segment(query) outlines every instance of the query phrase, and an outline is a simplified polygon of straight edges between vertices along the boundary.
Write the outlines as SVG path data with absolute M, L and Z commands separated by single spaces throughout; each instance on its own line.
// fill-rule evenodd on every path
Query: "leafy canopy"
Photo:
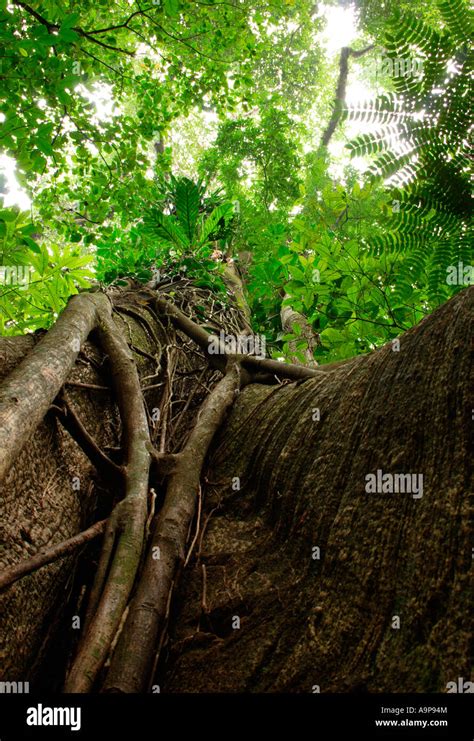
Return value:
M 392 17 L 370 0 L 361 0 L 361 25 L 352 47 L 373 50 L 359 57 L 354 72 L 371 81 L 373 64 L 383 62 L 382 92 L 364 104 L 349 106 L 327 149 L 319 141 L 330 115 L 338 83 L 339 64 L 326 54 L 317 34 L 324 23 L 317 6 L 307 0 L 150 1 L 147 5 L 129 0 L 82 2 L 43 0 L 33 6 L 19 0 L 0 3 L 1 82 L 0 151 L 16 163 L 16 177 L 32 199 L 30 213 L 10 207 L 0 211 L 1 265 L 0 332 L 15 333 L 50 326 L 72 292 L 87 288 L 94 278 L 108 284 L 128 276 L 147 282 L 155 270 L 170 276 L 184 273 L 225 296 L 224 262 L 231 255 L 244 279 L 255 330 L 265 333 L 273 356 L 289 356 L 291 340 L 304 341 L 279 330 L 282 300 L 304 315 L 321 340 L 315 355 L 320 363 L 368 351 L 401 333 L 466 284 L 466 274 L 447 281 L 455 266 L 472 262 L 469 138 L 472 59 L 468 43 L 473 20 L 466 0 L 422 0 L 398 5 L 401 14 Z M 334 155 L 352 121 L 365 128 L 347 144 L 351 156 L 370 160 L 366 175 L 340 156 L 336 174 Z M 414 59 L 421 62 L 421 74 L 412 75 Z M 192 152 L 178 150 L 192 140 Z M 175 168 L 186 159 L 187 173 Z

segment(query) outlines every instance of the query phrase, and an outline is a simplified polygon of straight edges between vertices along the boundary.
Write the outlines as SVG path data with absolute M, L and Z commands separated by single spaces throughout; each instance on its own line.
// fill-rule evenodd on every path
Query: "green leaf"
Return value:
M 1 210 L 0 211 L 0 219 L 1 219 L 5 222 L 11 222 L 16 221 L 16 220 L 18 216 L 18 212 L 12 209 L 3 209 Z
M 72 28 L 78 22 L 79 18 L 80 17 L 78 13 L 72 13 L 68 15 L 62 20 L 61 27 L 62 28 Z
M 27 236 L 26 235 L 23 239 L 23 240 L 34 253 L 40 254 L 41 252 L 41 247 L 34 240 Z
M 58 33 L 58 38 L 63 41 L 70 42 L 75 42 L 80 38 L 79 34 L 75 31 L 69 28 L 62 26 Z
M 326 328 L 328 329 L 324 329 L 320 336 L 323 342 L 328 342 L 331 344 L 338 344 L 344 341 L 344 339 L 341 334 L 341 332 L 335 329 L 331 328 Z
M 233 210 L 233 205 L 228 203 L 217 207 L 212 212 L 208 218 L 207 218 L 202 226 L 199 237 L 199 242 L 201 246 L 206 243 L 216 229 L 220 221 L 230 214 Z
M 199 189 L 194 182 L 186 178 L 183 178 L 178 181 L 175 194 L 175 201 L 176 215 L 179 222 L 186 234 L 190 243 L 192 242 L 195 228 L 199 213 L 200 197 Z
M 291 276 L 297 280 L 303 282 L 303 284 L 305 280 L 305 276 L 303 271 L 298 268 L 294 266 L 289 266 L 288 269 L 290 273 Z
M 178 15 L 180 7 L 180 3 L 179 0 L 163 0 L 164 11 L 167 15 L 174 16 Z
M 36 257 L 31 255 L 31 263 L 40 276 L 44 276 L 47 270 L 49 262 L 49 255 L 44 245 L 40 245 L 40 254 Z
M 190 243 L 188 237 L 179 224 L 172 216 L 163 214 L 156 208 L 151 210 L 145 217 L 144 222 L 148 232 L 157 236 L 162 239 L 171 242 L 180 248 L 184 248 L 188 247 Z
M 49 140 L 42 138 L 39 137 L 36 141 L 37 148 L 44 154 L 48 156 L 52 156 L 54 153 L 54 151 Z

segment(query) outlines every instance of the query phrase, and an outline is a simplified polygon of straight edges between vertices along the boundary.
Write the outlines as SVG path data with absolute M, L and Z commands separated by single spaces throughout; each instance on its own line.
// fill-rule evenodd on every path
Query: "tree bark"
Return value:
M 355 50 L 349 47 L 342 47 L 339 59 L 339 71 L 331 117 L 322 135 L 318 151 L 322 152 L 328 145 L 332 137 L 335 132 L 342 115 L 345 99 L 347 82 L 349 71 L 349 58 L 359 58 L 374 48 L 374 45 L 370 45 L 362 50 Z
M 194 470 L 186 485 L 186 500 L 196 505 L 195 484 L 200 480 L 203 501 L 196 532 L 190 527 L 194 549 L 172 601 L 168 630 L 154 640 L 152 665 L 159 656 L 154 682 L 167 692 L 242 691 L 445 691 L 446 683 L 469 673 L 469 606 L 468 573 L 471 563 L 468 523 L 468 494 L 472 490 L 469 437 L 472 426 L 472 351 L 468 340 L 472 324 L 474 289 L 469 287 L 400 338 L 400 349 L 392 343 L 371 354 L 277 383 L 273 364 L 261 369 L 253 360 L 244 366 L 254 379 L 273 383 L 250 383 L 239 393 L 214 439 L 200 479 Z M 9 566 L 70 538 L 110 513 L 122 495 L 100 470 L 100 456 L 94 456 L 97 471 L 51 409 L 22 446 L 2 483 L 4 566 Z M 133 352 L 147 411 L 150 441 L 167 464 L 153 469 L 149 484 L 154 497 L 146 526 L 145 540 L 158 520 L 168 490 L 181 490 L 172 455 L 184 450 L 192 428 L 197 431 L 201 406 L 223 374 L 209 366 L 205 351 L 171 322 L 171 316 L 147 305 L 142 290 L 136 289 L 113 295 L 114 317 Z M 2 616 L 1 679 L 36 682 L 59 629 L 65 633 L 70 654 L 58 670 L 57 683 L 62 682 L 83 627 L 75 632 L 67 622 L 76 613 L 83 617 L 99 554 L 88 547 L 85 560 L 70 553 L 15 582 L 0 593 Z M 67 379 L 68 396 L 90 437 L 117 467 L 122 465 L 122 423 L 112 387 L 113 372 L 96 333 L 85 343 Z M 87 690 L 107 687 L 110 659 L 115 668 L 108 686 L 121 689 L 120 670 L 127 608 L 113 642 Z M 366 479 L 375 473 L 422 476 L 422 493 L 370 493 Z M 36 338 L 0 339 L 0 378 L 8 375 L 33 348 Z M 191 286 L 183 285 L 178 307 L 196 320 L 198 314 Z M 234 309 L 219 315 L 224 330 L 239 332 Z M 147 570 L 142 557 L 137 579 Z M 187 466 L 199 465 L 197 460 L 188 455 Z
M 292 362 L 298 363 L 298 362 L 313 368 L 319 366 L 314 356 L 319 340 L 319 336 L 314 332 L 310 323 L 303 315 L 293 309 L 291 305 L 291 298 L 285 293 L 280 312 L 281 323 L 283 332 L 287 334 L 294 333 L 295 325 L 299 328 L 299 340 L 290 340 L 289 346 Z M 302 350 L 298 353 L 298 341 L 305 345 Z

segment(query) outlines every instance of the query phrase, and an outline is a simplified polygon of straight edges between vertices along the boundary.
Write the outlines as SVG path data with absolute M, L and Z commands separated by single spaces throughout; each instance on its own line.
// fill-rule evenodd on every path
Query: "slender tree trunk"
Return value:
M 12 583 L 0 592 L 2 679 L 35 682 L 57 636 L 68 650 L 57 668 L 56 687 L 67 677 L 73 690 L 145 691 L 158 683 L 163 691 L 445 691 L 447 682 L 468 676 L 470 542 L 468 536 L 468 494 L 472 491 L 469 439 L 472 423 L 471 346 L 474 288 L 466 289 L 402 337 L 374 353 L 318 370 L 283 370 L 276 378 L 273 366 L 237 359 L 237 367 L 205 353 L 206 336 L 138 288 L 112 295 L 112 326 L 102 313 L 90 320 L 95 328 L 69 371 L 67 353 L 49 348 L 41 371 L 44 381 L 31 387 L 28 406 L 50 408 L 42 422 L 6 451 L 2 462 L 8 472 L 2 483 L 3 566 L 11 566 L 73 536 L 114 513 L 138 500 L 130 491 L 130 473 L 148 491 L 144 522 L 136 530 L 141 539 L 129 561 L 126 589 L 117 590 L 110 564 L 117 570 L 116 550 L 99 537 L 78 557 L 71 552 Z M 0 388 L 0 412 L 12 428 L 27 403 L 18 392 L 9 393 L 22 374 L 21 360 L 31 362 L 38 337 L 0 340 L 0 378 L 17 369 Z M 140 441 L 120 398 L 125 368 L 132 399 L 143 398 L 148 427 Z M 186 284 L 173 289 L 188 316 L 203 324 L 202 305 L 212 307 L 212 298 Z M 217 314 L 222 328 L 237 335 L 245 331 L 245 319 L 232 307 Z M 112 338 L 116 332 L 134 352 L 119 374 Z M 150 593 L 150 561 L 153 542 L 161 544 L 160 577 Z M 152 646 L 135 628 L 151 609 Z M 90 599 L 107 613 L 108 623 L 93 627 Z M 91 663 L 88 647 L 108 635 L 102 658 Z M 121 543 L 129 521 L 116 516 L 112 542 Z M 145 668 L 139 671 L 126 650 L 130 635 Z M 150 478 L 137 469 L 137 458 L 150 452 Z M 386 491 L 370 490 L 378 470 Z M 136 368 L 142 392 L 135 394 L 131 380 Z M 108 606 L 120 598 L 120 607 L 114 620 Z M 410 491 L 387 491 L 395 481 Z M 172 536 L 162 526 L 172 516 Z

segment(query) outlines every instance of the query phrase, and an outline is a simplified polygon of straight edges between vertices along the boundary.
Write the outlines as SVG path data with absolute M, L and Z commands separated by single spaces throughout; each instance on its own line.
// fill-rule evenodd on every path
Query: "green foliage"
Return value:
M 89 254 L 84 254 L 77 245 L 56 244 L 50 240 L 44 240 L 26 214 L 12 208 L 0 210 L 0 264 L 1 275 L 0 304 L 0 334 L 17 334 L 21 332 L 49 326 L 64 307 L 68 298 L 80 288 L 88 288 L 94 275 L 86 266 L 90 265 L 93 257 Z
M 358 0 L 358 6 L 360 17 L 362 27 L 378 38 L 383 34 L 393 14 L 394 6 L 394 2 L 380 2 L 380 0 Z M 416 11 L 417 17 L 430 24 L 438 28 L 441 26 L 442 21 L 437 3 L 437 0 L 416 0 Z M 401 13 L 413 12 L 414 0 L 397 0 L 396 6 Z
M 219 203 L 215 193 L 210 200 L 205 198 L 205 188 L 202 183 L 196 184 L 186 178 L 172 178 L 172 189 L 168 189 L 166 197 L 158 198 L 158 206 L 154 206 L 148 209 L 143 220 L 145 228 L 145 233 L 158 239 L 158 243 L 171 244 L 180 252 L 188 250 L 198 254 L 213 241 L 225 235 L 228 230 L 233 214 L 233 206 L 229 203 Z M 164 213 L 162 209 L 166 202 L 169 213 Z M 210 209 L 211 203 L 215 205 Z
M 181 274 L 191 277 L 199 283 L 222 291 L 223 284 L 220 278 L 221 266 L 212 254 L 218 247 L 224 250 L 231 233 L 233 216 L 233 204 L 223 202 L 218 191 L 207 195 L 204 183 L 193 183 L 189 178 L 172 176 L 160 183 L 161 191 L 154 199 L 154 205 L 146 207 L 143 216 L 128 230 L 110 229 L 106 237 L 97 245 L 97 276 L 106 285 L 130 277 L 142 282 L 148 281 L 157 271 L 170 277 Z
M 199 214 L 200 198 L 199 187 L 188 178 L 183 178 L 178 181 L 176 188 L 175 199 L 176 217 L 181 227 L 183 228 L 189 244 L 192 240 Z
M 309 17 L 305 10 L 290 8 L 286 2 L 263 1 L 256 10 L 253 3 L 185 3 L 174 0 L 132 8 L 127 0 L 86 0 L 82 2 L 43 0 L 34 4 L 0 4 L 0 74 L 0 151 L 15 160 L 17 178 L 33 199 L 33 221 L 41 225 L 41 246 L 51 254 L 58 246 L 65 259 L 49 260 L 60 277 L 53 285 L 53 277 L 36 274 L 26 290 L 0 286 L 3 331 L 19 331 L 25 327 L 48 326 L 54 320 L 54 314 L 83 278 L 82 267 L 67 267 L 73 256 L 95 262 L 97 278 L 109 282 L 128 274 L 146 280 L 157 251 L 136 226 L 156 193 L 155 179 L 170 174 L 171 153 L 168 147 L 158 154 L 155 145 L 166 137 L 176 118 L 205 103 L 219 111 L 250 103 L 254 84 L 247 71 L 268 55 L 271 42 L 265 31 L 268 24 L 301 19 L 308 28 Z M 16 240 L 14 257 L 4 257 L 4 265 L 33 265 L 35 247 L 26 234 Z M 196 213 L 188 209 L 185 189 L 178 200 L 179 224 L 189 239 Z M 28 305 L 31 289 L 37 293 Z M 219 228 L 228 220 L 220 217 Z M 208 233 L 208 239 L 223 235 Z M 228 84 L 231 71 L 234 85 Z
M 470 191 L 472 168 L 469 150 L 469 132 L 471 125 L 470 101 L 472 97 L 472 56 L 467 42 L 472 33 L 472 15 L 465 0 L 450 0 L 439 4 L 439 9 L 446 26 L 443 32 L 435 30 L 414 16 L 395 17 L 386 34 L 386 58 L 393 63 L 392 69 L 397 70 L 395 63 L 420 58 L 422 65 L 421 73 L 414 75 L 412 65 L 406 64 L 392 77 L 394 93 L 382 95 L 361 107 L 352 107 L 345 111 L 348 119 L 375 122 L 381 125 L 376 131 L 359 136 L 347 145 L 353 156 L 376 155 L 369 172 L 374 179 L 389 178 L 397 187 L 392 192 L 392 207 L 390 217 L 384 223 L 384 232 L 371 237 L 369 248 L 374 255 L 390 252 L 399 256 L 399 271 L 394 293 L 399 300 L 408 301 L 424 278 L 427 286 L 427 298 L 432 306 L 447 298 L 455 289 L 446 282 L 448 267 L 472 259 L 472 202 Z M 393 141 L 403 141 L 403 151 L 394 151 Z
M 208 178 L 216 178 L 237 197 L 244 194 L 246 190 L 267 211 L 271 208 L 275 211 L 287 208 L 299 195 L 298 186 L 300 179 L 299 173 L 301 164 L 299 150 L 298 132 L 300 127 L 292 117 L 284 111 L 267 106 L 262 113 L 258 123 L 251 118 L 240 118 L 224 122 L 220 128 L 214 147 L 209 149 L 204 156 L 201 165 L 201 171 Z M 241 181 L 247 176 L 251 180 L 247 189 Z
M 155 262 L 156 249 L 152 244 L 148 244 L 143 240 L 141 230 L 134 226 L 127 230 L 117 227 L 111 227 L 104 231 L 102 238 L 96 244 L 96 279 L 107 285 L 118 282 L 125 278 L 131 278 L 141 282 L 146 282 L 151 279 L 153 266 Z
M 446 278 L 447 271 L 472 261 L 472 233 L 467 140 L 470 115 L 472 58 L 468 45 L 472 21 L 467 3 L 460 0 L 399 0 L 402 19 L 388 22 L 389 3 L 359 2 L 364 28 L 375 33 L 375 45 L 384 44 L 384 61 L 397 73 L 382 80 L 383 94 L 346 114 L 368 126 L 349 146 L 352 155 L 373 158 L 368 180 L 347 164 L 333 175 L 331 160 L 320 155 L 319 138 L 328 118 L 336 86 L 337 62 L 324 54 L 315 34 L 323 25 L 316 6 L 303 0 L 273 0 L 199 3 L 170 0 L 139 6 L 126 0 L 42 1 L 35 4 L 0 4 L 1 88 L 0 149 L 17 163 L 16 176 L 32 199 L 31 214 L 5 208 L 0 214 L 3 274 L 0 289 L 0 332 L 11 333 L 50 326 L 70 295 L 96 278 L 107 285 L 131 277 L 146 283 L 158 271 L 163 279 L 186 275 L 226 297 L 223 275 L 224 260 L 232 256 L 244 277 L 255 331 L 265 333 L 272 356 L 289 356 L 306 348 L 297 325 L 285 336 L 281 331 L 280 312 L 283 301 L 305 316 L 322 341 L 315 353 L 321 363 L 369 351 L 403 332 L 464 284 Z M 400 60 L 418 58 L 422 64 L 422 74 L 400 73 Z M 371 42 L 362 32 L 354 48 Z

